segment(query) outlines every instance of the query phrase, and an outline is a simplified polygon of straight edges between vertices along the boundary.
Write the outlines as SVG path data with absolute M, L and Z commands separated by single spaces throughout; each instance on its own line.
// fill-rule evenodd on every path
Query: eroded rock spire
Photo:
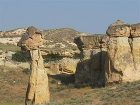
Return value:
M 18 44 L 18 46 L 23 47 L 28 51 L 30 51 L 31 57 L 31 72 L 28 85 L 26 96 L 26 102 L 25 100 L 26 105 L 47 105 L 49 103 L 50 97 L 48 82 L 48 77 L 46 72 L 44 68 L 43 61 L 43 60 L 40 49 L 39 48 L 43 43 L 43 38 L 41 32 L 38 31 L 36 27 L 30 26 L 32 27 L 28 27 L 27 30 L 26 35 L 24 35 L 21 39 Z

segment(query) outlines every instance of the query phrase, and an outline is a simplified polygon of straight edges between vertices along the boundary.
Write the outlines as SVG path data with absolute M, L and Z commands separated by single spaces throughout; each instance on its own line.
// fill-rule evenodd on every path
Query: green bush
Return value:
M 17 51 L 16 53 L 12 55 L 12 60 L 20 62 L 25 62 L 29 61 L 31 57 L 30 58 L 30 53 L 28 52 Z
M 0 50 L 5 51 L 3 52 L 10 51 L 16 52 L 14 51 L 20 51 L 20 47 L 19 47 L 15 45 L 10 44 L 6 44 L 0 43 Z
M 49 55 L 44 55 L 43 58 L 44 58 L 44 62 L 55 61 L 57 61 L 63 59 L 63 56 L 61 56 L 58 54 L 47 54 Z

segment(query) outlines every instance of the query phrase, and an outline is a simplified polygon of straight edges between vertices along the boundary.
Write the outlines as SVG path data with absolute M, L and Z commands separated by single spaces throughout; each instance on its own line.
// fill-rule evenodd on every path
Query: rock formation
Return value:
M 108 75 L 112 75 L 112 76 L 108 76 L 108 80 L 111 82 L 116 81 L 121 81 L 122 79 L 123 74 L 124 76 L 124 71 L 129 70 L 127 69 L 131 70 L 134 69 L 133 63 L 133 59 L 131 51 L 131 47 L 130 46 L 128 37 L 130 36 L 130 25 L 124 24 L 125 23 L 119 24 L 116 23 L 118 22 L 114 23 L 112 24 L 114 25 L 110 25 L 107 30 L 107 33 L 109 36 L 110 37 L 108 47 L 108 53 L 110 58 L 110 62 L 109 73 Z M 113 76 L 114 74 L 116 76 Z
M 49 70 L 47 70 L 50 75 L 56 75 L 64 73 L 67 74 L 75 74 L 77 64 L 79 60 L 79 59 L 65 58 L 61 58 L 63 59 L 52 61 L 51 61 L 45 64 L 45 68 L 47 69 Z
M 131 76 L 133 77 L 133 80 L 139 80 L 140 78 L 140 23 L 136 24 L 132 24 L 131 27 L 131 31 L 130 36 L 132 41 L 130 46 L 131 46 L 132 55 L 133 57 L 134 67 L 135 69 L 133 73 L 135 75 Z
M 100 46 L 101 36 L 96 37 L 98 36 L 78 36 L 80 37 L 76 37 L 74 40 L 74 44 L 75 42 L 77 46 L 80 51 L 80 55 L 81 59 L 80 57 L 81 60 L 89 59 L 92 51 L 94 49 L 99 49 Z
M 106 52 L 107 50 L 107 46 L 105 42 L 107 42 L 108 38 L 108 37 L 104 35 L 98 35 L 100 36 L 95 35 L 97 36 L 84 36 L 76 37 L 74 41 L 79 49 L 81 54 L 81 60 L 77 65 L 75 76 L 75 80 L 76 84 L 80 85 L 83 84 L 98 85 L 102 86 L 105 85 L 105 75 L 104 70 L 105 66 L 105 62 L 107 58 L 108 57 Z
M 140 24 L 129 25 L 124 23 L 120 24 L 115 24 L 112 26 L 111 24 L 107 30 L 107 34 L 108 34 L 110 38 L 108 46 L 108 52 L 110 59 L 111 67 L 110 65 L 110 70 L 114 70 L 111 73 L 115 72 L 115 76 L 117 73 L 117 78 L 116 77 L 115 81 L 119 81 L 119 80 L 124 81 L 133 81 L 138 80 L 140 79 L 139 75 L 140 75 L 139 63 L 140 57 L 139 46 L 140 48 L 139 39 L 139 34 L 140 36 L 139 30 Z M 118 78 L 118 80 L 116 79 Z
M 107 35 L 103 36 L 82 36 L 75 38 L 74 42 L 76 43 L 79 50 L 80 50 L 81 56 L 81 60 L 77 65 L 76 73 L 75 76 L 76 84 L 80 84 L 85 83 L 89 84 L 93 86 L 103 86 L 109 83 L 118 82 L 123 82 L 140 80 L 140 23 L 136 24 L 131 24 L 133 25 L 126 24 L 122 21 L 119 20 L 114 23 L 110 25 L 106 31 Z
M 18 44 L 18 46 L 19 46 L 27 50 L 28 51 L 30 51 L 31 57 L 31 73 L 30 78 L 26 95 L 26 105 L 45 105 L 49 103 L 50 97 L 49 89 L 48 84 L 48 77 L 46 72 L 44 68 L 43 61 L 43 60 L 40 49 L 38 48 L 43 44 L 43 40 L 42 35 L 35 27 L 32 26 L 27 29 L 27 33 L 22 37 Z

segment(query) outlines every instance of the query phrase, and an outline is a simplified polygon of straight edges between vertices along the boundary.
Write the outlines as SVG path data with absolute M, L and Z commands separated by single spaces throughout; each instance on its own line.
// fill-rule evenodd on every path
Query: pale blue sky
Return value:
M 41 29 L 59 28 L 68 27 L 73 28 L 77 30 L 82 32 L 97 33 L 105 33 L 106 29 L 107 29 L 108 25 L 112 23 L 118 19 L 122 19 L 123 20 L 127 23 L 135 23 L 140 22 L 140 0 L 0 0 L 0 30 L 4 30 L 3 31 L 7 30 L 21 27 L 25 27 L 33 25 Z

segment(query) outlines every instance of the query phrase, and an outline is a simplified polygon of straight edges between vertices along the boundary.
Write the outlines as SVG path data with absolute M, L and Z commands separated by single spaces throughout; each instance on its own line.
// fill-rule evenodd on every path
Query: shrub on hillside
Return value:
M 28 52 L 17 51 L 16 53 L 12 55 L 12 60 L 20 62 L 26 62 L 30 60 L 30 53 L 29 52 L 27 53 Z

